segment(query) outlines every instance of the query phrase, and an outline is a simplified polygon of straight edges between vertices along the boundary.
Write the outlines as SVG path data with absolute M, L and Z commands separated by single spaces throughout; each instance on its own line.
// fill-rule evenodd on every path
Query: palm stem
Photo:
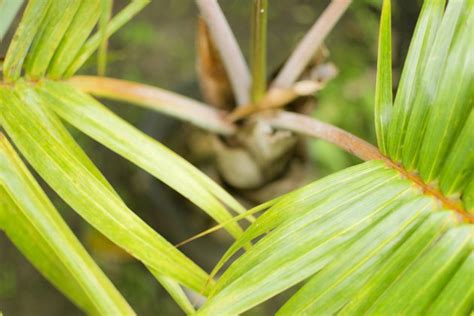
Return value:
M 123 80 L 102 77 L 84 76 L 77 76 L 70 79 L 68 82 L 77 88 L 83 91 L 99 97 L 115 100 L 128 102 L 134 104 L 160 112 L 193 124 L 204 129 L 223 135 L 233 134 L 236 127 L 225 119 L 225 112 L 217 110 L 205 104 L 166 90 L 155 87 Z
M 267 20 L 268 0 L 254 0 L 252 20 L 252 31 L 251 38 L 252 36 L 251 47 L 251 62 L 252 84 L 251 90 L 252 102 L 255 103 L 259 101 L 265 93 L 266 87 L 266 52 L 267 44 L 266 46 L 267 30 Z
M 110 78 L 89 76 L 77 76 L 68 80 L 69 83 L 84 92 L 109 99 L 128 102 L 163 113 L 188 122 L 204 129 L 223 135 L 232 135 L 236 130 L 236 126 L 226 119 L 228 113 L 211 107 L 205 104 L 169 91 L 148 85 Z M 276 114 L 263 118 L 274 128 L 284 129 L 300 134 L 325 140 L 330 142 L 364 160 L 379 159 L 386 159 L 374 146 L 344 130 L 310 117 L 292 112 L 281 111 Z
M 352 134 L 337 127 L 307 116 L 295 113 L 285 111 L 281 111 L 267 118 L 267 122 L 272 126 L 276 128 L 285 129 L 299 134 L 322 139 L 334 144 L 348 152 L 358 157 L 363 160 L 387 160 L 376 147 Z
M 234 35 L 219 5 L 216 0 L 196 0 L 201 14 L 209 29 L 212 38 L 218 50 L 230 81 L 238 105 L 250 103 L 250 83 L 251 79 L 250 72 Z
M 272 84 L 272 87 L 285 88 L 289 87 L 296 81 L 319 48 L 326 37 L 333 28 L 350 4 L 352 0 L 332 0 L 332 1 L 301 41 L 293 52 Z

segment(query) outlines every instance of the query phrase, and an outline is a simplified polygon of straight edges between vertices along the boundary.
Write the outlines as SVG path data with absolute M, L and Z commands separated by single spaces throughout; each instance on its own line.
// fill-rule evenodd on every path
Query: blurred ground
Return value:
M 195 29 L 198 12 L 193 1 L 154 0 L 144 11 L 111 38 L 108 71 L 109 76 L 139 81 L 175 91 L 199 99 L 195 67 Z M 314 116 L 343 128 L 374 143 L 374 133 L 372 120 L 379 0 L 356 0 L 326 42 L 331 54 L 330 58 L 339 68 L 339 76 L 317 95 L 318 103 Z M 172 242 L 178 242 L 211 226 L 212 222 L 173 192 L 128 162 L 72 129 L 75 136 L 127 203 L 134 210 L 148 223 Z M 56 205 L 71 226 L 139 315 L 181 315 L 180 311 L 150 274 L 140 265 L 112 247 L 86 224 L 51 191 L 47 190 Z M 7 315 L 21 316 L 82 315 L 79 311 L 41 277 L 7 240 L 4 235 L 0 235 L 0 309 Z M 280 65 L 329 1 L 297 0 L 270 1 L 269 18 L 268 54 L 270 71 Z M 133 124 L 191 160 L 182 141 L 190 131 L 181 124 L 164 116 L 127 105 L 107 103 L 117 113 Z M 394 64 L 396 77 L 402 63 L 416 18 L 419 6 L 413 0 L 398 1 L 394 11 Z M 358 161 L 335 147 L 320 141 L 310 141 L 312 163 L 319 177 L 356 163 Z M 183 251 L 209 271 L 231 240 L 223 233 L 218 233 L 183 247 Z M 220 0 L 244 51 L 248 51 L 250 0 Z M 251 311 L 248 315 L 270 315 L 278 304 L 271 303 Z M 82 72 L 95 73 L 95 58 L 91 60 Z M 115 10 L 122 7 L 126 1 L 115 1 Z

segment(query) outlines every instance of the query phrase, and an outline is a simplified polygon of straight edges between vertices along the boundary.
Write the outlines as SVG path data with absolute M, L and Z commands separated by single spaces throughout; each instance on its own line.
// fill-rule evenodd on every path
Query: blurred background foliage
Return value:
M 195 65 L 195 35 L 197 20 L 197 9 L 193 1 L 153 0 L 151 4 L 112 38 L 109 45 L 107 75 L 154 85 L 196 98 L 200 98 Z M 317 105 L 313 115 L 374 143 L 373 104 L 378 22 L 381 0 L 355 0 L 326 42 L 330 59 L 339 69 L 339 75 L 316 95 Z M 76 131 L 72 130 L 78 140 L 130 207 L 148 223 L 172 242 L 177 243 L 213 225 L 212 221 L 172 191 L 128 162 Z M 89 227 L 50 190 L 44 186 L 62 214 L 98 262 L 139 315 L 181 315 L 179 309 L 145 268 L 112 245 Z M 79 311 L 37 273 L 13 246 L 0 233 L 0 309 L 7 315 L 80 315 Z M 299 0 L 269 1 L 268 68 L 271 72 L 281 64 L 322 11 L 329 1 Z M 199 143 L 194 130 L 168 117 L 128 105 L 108 102 L 112 109 L 133 124 L 171 148 L 212 175 L 212 159 L 206 156 L 206 143 Z M 396 83 L 420 7 L 420 1 L 398 0 L 393 3 L 393 28 L 394 82 Z M 315 175 L 313 180 L 358 162 L 358 160 L 332 145 L 312 139 L 309 143 L 310 163 Z M 224 233 L 218 232 L 183 247 L 183 251 L 207 270 L 211 269 L 232 240 Z M 249 51 L 251 0 L 221 0 L 220 2 L 245 54 Z M 270 302 L 251 311 L 247 315 L 271 315 L 275 304 Z M 81 72 L 90 74 L 96 71 L 96 57 L 88 62 Z M 124 7 L 125 0 L 115 0 L 114 10 Z M 3 55 L 9 41 L 7 37 L 0 47 Z M 284 295 L 273 300 L 284 300 Z

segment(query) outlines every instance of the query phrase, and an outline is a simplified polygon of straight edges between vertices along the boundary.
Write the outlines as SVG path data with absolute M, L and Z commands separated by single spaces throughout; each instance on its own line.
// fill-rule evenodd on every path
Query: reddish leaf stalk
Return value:
M 214 109 L 205 104 L 166 90 L 155 87 L 123 80 L 102 77 L 84 76 L 78 76 L 70 79 L 68 82 L 77 88 L 85 92 L 101 97 L 114 100 L 125 101 L 158 111 L 191 123 L 204 129 L 224 135 L 229 135 L 235 133 L 235 125 L 225 120 L 225 112 Z

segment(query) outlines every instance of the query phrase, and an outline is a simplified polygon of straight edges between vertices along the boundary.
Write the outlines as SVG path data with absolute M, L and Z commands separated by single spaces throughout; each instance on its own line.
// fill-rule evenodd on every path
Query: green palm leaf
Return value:
M 424 66 L 417 73 L 407 77 L 397 94 L 397 98 L 405 98 L 409 86 L 416 87 L 411 96 L 412 102 L 408 104 L 411 110 L 407 111 L 407 104 L 399 103 L 395 102 L 391 124 L 398 126 L 389 129 L 386 137 L 393 142 L 388 156 L 396 161 L 401 158 L 404 169 L 418 173 L 424 182 L 438 188 L 447 197 L 456 203 L 461 200 L 468 212 L 471 208 L 464 201 L 471 198 L 466 189 L 474 171 L 474 145 L 472 136 L 474 95 L 474 42 L 471 37 L 474 26 L 474 1 L 450 1 L 440 21 L 438 31 L 432 40 L 433 44 L 424 51 L 424 60 L 420 60 L 417 54 L 408 55 L 407 65 L 419 61 Z M 435 1 L 428 1 L 420 19 L 420 23 L 428 20 L 429 15 L 434 20 L 439 20 L 437 7 L 441 4 Z M 416 48 L 420 41 L 425 42 L 431 31 L 427 30 L 424 37 L 419 34 L 414 38 L 411 46 Z
M 107 25 L 105 32 L 105 37 L 108 38 L 130 20 L 134 16 L 144 8 L 151 0 L 132 0 L 125 8 L 114 16 Z M 96 33 L 86 41 L 64 73 L 62 77 L 69 77 L 75 74 L 87 60 L 97 49 L 100 45 L 102 40 L 102 34 Z
M 13 39 L 9 46 L 5 59 L 3 71 L 5 81 L 10 82 L 17 80 L 21 76 L 22 66 L 32 43 L 36 36 L 50 5 L 50 1 L 46 0 L 30 0 L 23 14 L 21 22 L 16 31 Z
M 109 314 L 132 315 L 133 311 L 108 279 L 87 253 L 36 182 L 5 137 L 0 134 L 0 227 L 25 256 L 32 262 L 39 271 L 76 304 L 89 314 Z
M 47 75 L 52 78 L 58 79 L 68 76 L 72 76 L 94 52 L 100 45 L 103 34 L 96 33 L 88 39 L 91 32 L 98 21 L 100 11 L 97 6 L 101 2 L 94 0 L 67 0 L 63 1 L 49 0 L 30 0 L 26 8 L 6 55 L 4 69 L 4 77 L 7 81 L 12 82 L 20 78 L 22 69 L 25 68 L 25 74 L 30 78 L 37 80 Z M 134 0 L 108 22 L 105 29 L 105 37 L 108 38 L 127 22 L 149 3 L 149 0 Z
M 450 1 L 443 17 L 437 34 L 427 60 L 428 64 L 421 75 L 421 85 L 412 105 L 412 111 L 407 124 L 402 152 L 402 161 L 405 168 L 409 170 L 419 169 L 418 161 L 420 158 L 420 146 L 425 144 L 426 126 L 429 118 L 433 113 L 431 110 L 436 102 L 437 92 L 446 90 L 440 83 L 444 70 L 452 66 L 452 63 L 459 62 L 448 58 L 449 53 L 455 45 L 453 42 L 456 38 L 462 42 L 471 39 L 470 37 L 456 36 L 464 30 L 469 34 L 469 25 L 472 18 L 466 21 L 469 16 L 473 14 L 472 5 L 473 1 Z M 450 78 L 445 76 L 444 79 Z
M 398 163 L 401 159 L 401 151 L 403 147 L 403 141 L 407 124 L 408 117 L 410 116 L 415 96 L 421 85 L 421 76 L 428 62 L 428 55 L 435 39 L 444 10 L 445 4 L 445 0 L 425 0 L 422 9 L 408 52 L 395 99 L 393 111 L 389 125 L 388 149 L 390 157 Z
M 100 9 L 100 1 L 94 0 L 83 0 L 80 5 L 74 17 L 66 31 L 58 47 L 54 53 L 54 55 L 48 68 L 48 77 L 55 79 L 60 79 L 74 59 L 97 23 L 101 12 Z
M 44 102 L 31 88 L 18 82 L 15 88 L 0 88 L 0 107 L 1 111 L 0 120 L 2 125 L 24 156 L 52 188 L 75 210 L 97 229 L 114 242 L 141 260 L 148 266 L 163 274 L 174 278 L 192 289 L 199 291 L 208 280 L 208 275 L 193 263 L 147 225 L 126 206 L 97 173 L 91 171 L 91 162 L 82 162 L 87 159 L 84 154 L 77 156 L 78 147 L 69 145 L 71 138 L 63 136 L 67 133 L 56 117 L 48 109 Z M 161 256 L 151 255 L 160 253 Z
M 29 50 L 25 63 L 26 76 L 31 79 L 37 80 L 45 75 L 48 67 L 56 49 L 60 44 L 64 36 L 76 13 L 81 1 L 77 0 L 64 0 L 62 1 L 51 1 L 49 8 L 44 20 L 39 27 L 38 32 Z
M 380 162 L 373 161 L 346 170 L 293 193 L 293 199 L 278 201 L 243 234 L 243 240 L 249 234 L 253 239 L 270 230 L 256 245 L 235 261 L 212 288 L 210 299 L 198 313 L 203 315 L 226 314 L 239 314 L 309 277 L 308 281 L 282 308 L 280 314 L 332 314 L 340 311 L 349 315 L 369 313 L 378 314 L 377 308 L 370 306 L 377 301 L 384 309 L 406 308 L 400 314 L 407 314 L 412 303 L 422 311 L 442 292 L 449 276 L 457 271 L 458 265 L 468 257 L 473 248 L 472 240 L 474 231 L 472 227 L 459 221 L 455 212 L 441 209 L 433 198 L 424 196 L 396 171 Z M 394 299 L 391 293 L 400 292 L 421 293 L 415 302 L 407 295 L 405 300 Z M 338 192 L 324 189 L 328 184 L 340 182 L 345 184 Z M 270 217 L 285 219 L 277 227 L 266 219 Z M 425 265 L 434 261 L 438 263 L 421 275 Z M 472 285 L 467 281 L 462 289 L 469 292 Z M 418 282 L 410 282 L 414 274 L 419 277 Z M 258 227 L 260 234 L 255 234 L 252 226 Z M 436 278 L 432 276 L 436 273 L 440 275 Z
M 4 79 L 11 84 L 0 86 L 0 123 L 23 155 L 46 182 L 79 214 L 110 239 L 143 262 L 188 314 L 195 311 L 178 283 L 210 296 L 198 315 L 239 314 L 296 285 L 305 282 L 281 308 L 278 314 L 403 314 L 464 315 L 472 311 L 474 290 L 473 282 L 462 282 L 472 273 L 473 247 L 474 177 L 473 109 L 474 91 L 474 42 L 471 37 L 474 26 L 474 2 L 469 0 L 448 1 L 446 9 L 444 0 L 427 0 L 423 6 L 393 105 L 392 100 L 390 1 L 384 0 L 380 29 L 375 110 L 376 131 L 380 150 L 388 157 L 383 161 L 372 161 L 350 168 L 259 206 L 253 210 L 268 209 L 244 233 L 232 218 L 227 207 L 239 213 L 245 211 L 230 195 L 191 165 L 111 112 L 91 97 L 64 83 L 45 79 L 61 79 L 73 75 L 107 38 L 147 4 L 148 0 L 135 0 L 101 27 L 99 32 L 89 37 L 99 18 L 98 1 L 80 0 L 30 0 L 8 51 L 4 66 Z M 212 277 L 243 247 L 258 239 L 255 245 L 233 262 L 215 284 L 206 273 L 153 230 L 128 208 L 67 131 L 58 116 L 172 187 L 206 212 L 238 239 L 215 267 Z M 89 260 L 78 243 L 69 236 L 68 260 L 59 255 L 57 262 L 49 262 L 45 252 L 59 246 L 33 222 L 55 211 L 15 156 L 0 151 L 0 224 L 23 252 L 55 285 L 86 311 L 122 309 L 127 313 L 132 312 L 97 268 L 89 262 L 90 276 L 76 279 L 83 287 L 72 286 L 64 276 L 75 272 L 73 259 Z M 43 241 L 38 250 L 30 248 L 16 229 L 33 234 Z M 58 216 L 47 224 L 56 226 L 48 233 L 70 234 Z M 11 220 L 12 213 L 37 216 L 17 223 Z M 100 279 L 103 286 L 94 294 L 90 283 Z M 39 79 L 34 83 L 20 79 L 23 69 L 27 79 Z M 19 173 L 16 177 L 8 177 L 12 171 Z
M 382 11 L 379 34 L 378 56 L 376 88 L 374 114 L 375 116 L 375 125 L 378 145 L 382 153 L 386 154 L 388 145 L 387 142 L 387 131 L 390 120 L 392 108 L 392 81 L 391 58 L 391 6 L 390 1 L 384 1 Z
M 91 132 L 92 136 L 153 174 L 177 190 L 221 223 L 228 222 L 232 218 L 227 207 L 240 213 L 244 211 L 243 207 L 224 190 L 194 167 L 166 148 L 120 119 L 91 98 L 63 84 L 51 84 L 50 89 L 44 89 L 42 83 L 37 87 L 20 78 L 23 70 L 26 78 L 41 82 L 47 77 L 57 79 L 72 75 L 84 63 L 103 41 L 129 20 L 147 4 L 148 0 L 134 0 L 109 21 L 104 20 L 100 31 L 89 38 L 91 32 L 98 22 L 102 8 L 96 0 L 70 0 L 66 1 L 40 0 L 30 0 L 7 53 L 4 70 L 4 80 L 14 84 L 0 87 L 0 122 L 25 157 L 44 179 L 70 206 L 107 237 L 143 262 L 187 314 L 195 311 L 178 283 L 199 292 L 209 280 L 208 275 L 149 227 L 128 208 L 67 131 L 51 109 L 60 110 L 68 101 L 75 110 L 74 115 L 97 115 L 107 124 L 98 124 L 91 116 L 79 128 Z M 242 231 L 237 223 L 232 223 L 226 228 L 235 236 L 240 236 Z M 73 106 L 84 101 L 89 103 L 90 107 Z M 64 88 L 73 93 L 67 99 L 67 93 L 57 90 Z

